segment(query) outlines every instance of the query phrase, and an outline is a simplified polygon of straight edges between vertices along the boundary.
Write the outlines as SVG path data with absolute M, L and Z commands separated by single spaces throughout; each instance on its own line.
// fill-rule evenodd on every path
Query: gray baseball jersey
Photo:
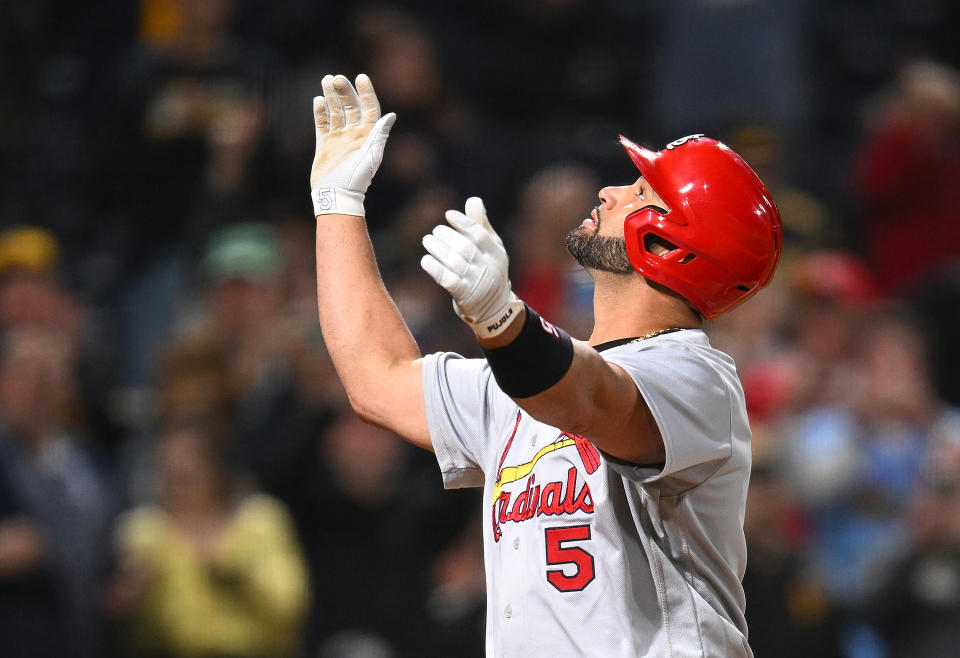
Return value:
M 425 357 L 423 380 L 426 410 L 432 440 L 446 488 L 484 486 L 484 546 L 487 592 L 487 655 L 500 657 L 562 656 L 749 657 L 741 580 L 746 560 L 743 520 L 751 460 L 750 435 L 742 388 L 732 359 L 712 347 L 703 331 L 687 330 L 602 350 L 603 357 L 630 373 L 660 428 L 666 450 L 665 464 L 648 466 L 625 464 L 598 452 L 588 440 L 534 420 L 499 389 L 486 362 L 443 352 Z

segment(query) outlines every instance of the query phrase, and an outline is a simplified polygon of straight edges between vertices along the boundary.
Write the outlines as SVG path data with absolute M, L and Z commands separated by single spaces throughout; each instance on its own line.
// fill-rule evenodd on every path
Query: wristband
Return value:
M 573 360 L 573 341 L 567 333 L 544 320 L 527 305 L 526 316 L 523 328 L 514 340 L 504 347 L 482 350 L 500 388 L 512 398 L 527 398 L 545 391 L 560 381 L 570 368 Z
M 340 214 L 364 217 L 365 215 L 363 202 L 365 197 L 363 193 L 355 192 L 343 188 L 333 187 L 318 187 L 312 188 L 311 195 L 315 216 L 327 214 Z

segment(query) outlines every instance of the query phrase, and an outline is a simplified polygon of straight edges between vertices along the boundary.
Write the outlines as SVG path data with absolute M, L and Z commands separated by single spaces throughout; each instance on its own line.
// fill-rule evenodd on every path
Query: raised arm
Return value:
M 656 424 L 634 381 L 623 369 L 606 361 L 587 343 L 575 340 L 543 320 L 521 302 L 512 291 L 508 277 L 508 260 L 502 242 L 490 225 L 481 200 L 475 197 L 468 200 L 464 212 L 447 211 L 446 218 L 450 226 L 440 225 L 422 241 L 428 253 L 421 261 L 421 266 L 452 295 L 457 313 L 476 333 L 499 386 L 534 418 L 569 432 L 584 436 L 609 455 L 629 462 L 648 464 L 663 462 L 664 456 L 663 442 Z
M 363 201 L 367 189 L 382 160 L 384 146 L 396 116 L 393 112 L 381 117 L 379 103 L 369 78 L 362 74 L 356 78 L 356 90 L 344 76 L 325 76 L 322 82 L 323 95 L 315 98 L 316 151 L 310 178 L 312 199 L 316 218 L 317 297 L 320 323 L 325 343 L 354 411 L 364 420 L 393 431 L 417 446 L 432 450 L 423 399 L 419 349 L 387 291 L 378 270 L 365 221 Z

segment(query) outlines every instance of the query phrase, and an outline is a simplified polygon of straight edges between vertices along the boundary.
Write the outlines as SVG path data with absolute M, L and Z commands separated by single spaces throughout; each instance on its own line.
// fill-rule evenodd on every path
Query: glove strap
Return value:
M 473 322 L 468 322 L 478 338 L 491 338 L 500 334 L 506 329 L 512 319 L 524 308 L 524 304 L 515 294 L 511 292 L 509 300 L 497 312 L 485 319 Z
M 322 187 L 318 186 L 312 189 L 311 194 L 315 216 L 330 214 L 341 214 L 365 217 L 364 204 L 365 194 L 337 187 Z

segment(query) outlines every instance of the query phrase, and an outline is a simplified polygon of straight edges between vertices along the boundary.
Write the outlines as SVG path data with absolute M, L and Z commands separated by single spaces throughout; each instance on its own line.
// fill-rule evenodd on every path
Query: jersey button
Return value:
M 511 618 L 513 613 L 511 605 L 507 605 L 505 609 L 504 610 L 504 614 L 507 619 Z
M 513 541 L 513 547 L 516 551 L 519 547 L 520 542 L 519 537 L 515 537 Z

